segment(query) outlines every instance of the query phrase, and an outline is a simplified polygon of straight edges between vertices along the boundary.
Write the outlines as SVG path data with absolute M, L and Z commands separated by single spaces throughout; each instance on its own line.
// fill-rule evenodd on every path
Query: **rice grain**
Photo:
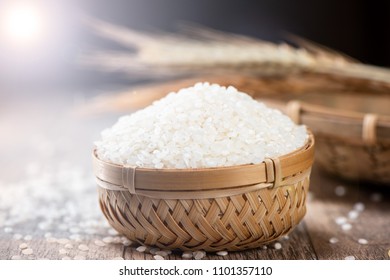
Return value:
M 101 140 L 95 143 L 98 157 L 105 161 L 117 164 L 131 164 L 139 167 L 158 168 L 199 168 L 229 166 L 255 163 L 260 163 L 267 157 L 274 157 L 289 153 L 303 146 L 307 138 L 306 126 L 297 125 L 286 115 L 255 100 L 247 94 L 238 91 L 232 87 L 223 87 L 216 84 L 199 83 L 191 87 L 182 89 L 176 93 L 171 93 L 149 106 L 130 115 L 121 117 L 115 125 L 103 131 Z

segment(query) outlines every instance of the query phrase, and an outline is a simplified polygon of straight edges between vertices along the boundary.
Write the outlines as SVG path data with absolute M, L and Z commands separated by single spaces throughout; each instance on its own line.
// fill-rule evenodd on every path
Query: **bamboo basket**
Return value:
M 347 93 L 339 94 L 313 94 L 309 95 L 292 96 L 288 98 L 299 98 L 286 102 L 265 100 L 268 105 L 282 110 L 297 123 L 301 123 L 310 127 L 316 137 L 316 163 L 324 170 L 329 173 L 345 179 L 356 181 L 366 181 L 383 185 L 390 185 L 390 96 L 358 93 L 353 93 L 353 96 Z
M 99 192 L 100 207 L 111 226 L 131 240 L 143 244 L 168 249 L 217 251 L 222 250 L 236 251 L 253 248 L 272 241 L 289 232 L 302 220 L 306 211 L 305 203 L 309 185 L 309 179 L 314 157 L 314 138 L 311 132 L 304 147 L 284 156 L 266 160 L 260 164 L 255 164 L 215 168 L 193 169 L 146 169 L 112 164 L 99 159 L 93 150 L 93 164 Z

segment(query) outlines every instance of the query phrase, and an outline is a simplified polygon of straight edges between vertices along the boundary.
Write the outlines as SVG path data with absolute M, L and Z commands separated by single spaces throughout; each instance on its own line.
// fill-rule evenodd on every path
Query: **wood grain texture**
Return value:
M 45 238 L 39 238 L 34 236 L 31 241 L 26 241 L 22 240 L 18 241 L 7 239 L 2 240 L 0 243 L 1 248 L 0 255 L 0 259 L 6 260 L 10 259 L 14 256 L 20 256 L 21 259 L 34 260 L 40 259 L 59 260 L 64 258 L 75 259 L 79 258 L 84 259 L 100 260 L 109 259 L 115 259 L 119 257 L 123 257 L 124 247 L 123 245 L 115 244 L 109 245 L 102 247 L 95 245 L 94 239 L 77 242 L 72 241 L 67 244 L 72 244 L 73 248 L 67 248 L 65 244 L 60 244 L 56 242 L 49 244 Z M 27 244 L 29 248 L 34 252 L 30 255 L 24 255 L 22 250 L 18 246 L 23 243 Z M 87 246 L 89 250 L 85 251 L 79 249 L 80 245 Z
M 315 251 L 319 259 L 343 259 L 348 256 L 353 256 L 357 259 L 374 260 L 385 259 L 389 259 L 387 253 L 390 248 L 390 206 L 389 193 L 387 189 L 373 186 L 366 183 L 352 183 L 338 180 L 320 172 L 319 170 L 315 170 L 313 175 L 312 184 L 313 199 L 308 205 L 308 212 L 305 219 L 307 226 L 308 233 L 311 239 Z M 355 203 L 363 203 L 365 208 L 356 219 L 352 219 L 348 218 L 349 213 L 354 210 Z M 353 228 L 346 231 L 335 222 L 338 217 L 346 217 Z M 346 194 L 341 197 L 337 196 L 334 191 L 336 186 L 344 186 L 346 190 Z M 383 200 L 378 202 L 373 201 L 372 197 L 374 193 L 383 195 Z M 335 244 L 330 244 L 329 239 L 333 237 L 337 238 L 339 242 Z M 359 239 L 366 239 L 368 244 L 363 245 L 358 242 Z

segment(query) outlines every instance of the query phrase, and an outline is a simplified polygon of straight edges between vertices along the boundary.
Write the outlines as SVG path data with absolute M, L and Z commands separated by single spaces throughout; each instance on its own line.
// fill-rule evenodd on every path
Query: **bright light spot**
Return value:
M 39 9 L 39 6 L 34 6 L 33 1 L 25 2 L 19 2 L 15 1 L 14 4 L 9 4 L 8 6 L 2 7 L 2 11 L 0 13 L 1 34 L 6 40 L 6 42 L 19 44 L 32 43 L 39 41 L 44 35 L 47 25 L 43 9 Z

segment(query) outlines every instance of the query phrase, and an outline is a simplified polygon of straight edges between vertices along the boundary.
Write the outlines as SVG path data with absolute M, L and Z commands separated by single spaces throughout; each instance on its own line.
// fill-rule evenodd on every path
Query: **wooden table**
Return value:
M 79 109 L 88 103 L 89 98 L 78 92 L 72 93 L 3 98 L 0 109 L 0 259 L 153 259 L 153 254 L 136 251 L 138 244 L 131 244 L 124 238 L 116 234 L 108 225 L 98 207 L 97 194 L 91 167 L 90 154 L 94 140 L 98 140 L 100 131 L 114 123 L 120 114 L 83 115 Z M 390 259 L 390 187 L 376 187 L 366 183 L 356 184 L 344 182 L 321 173 L 314 165 L 307 208 L 307 213 L 303 221 L 288 237 L 279 239 L 282 248 L 278 250 L 271 243 L 265 248 L 240 252 L 232 252 L 223 257 L 215 254 L 207 254 L 206 259 L 342 259 L 351 256 L 357 259 Z M 181 252 L 172 252 L 167 259 L 181 259 Z

